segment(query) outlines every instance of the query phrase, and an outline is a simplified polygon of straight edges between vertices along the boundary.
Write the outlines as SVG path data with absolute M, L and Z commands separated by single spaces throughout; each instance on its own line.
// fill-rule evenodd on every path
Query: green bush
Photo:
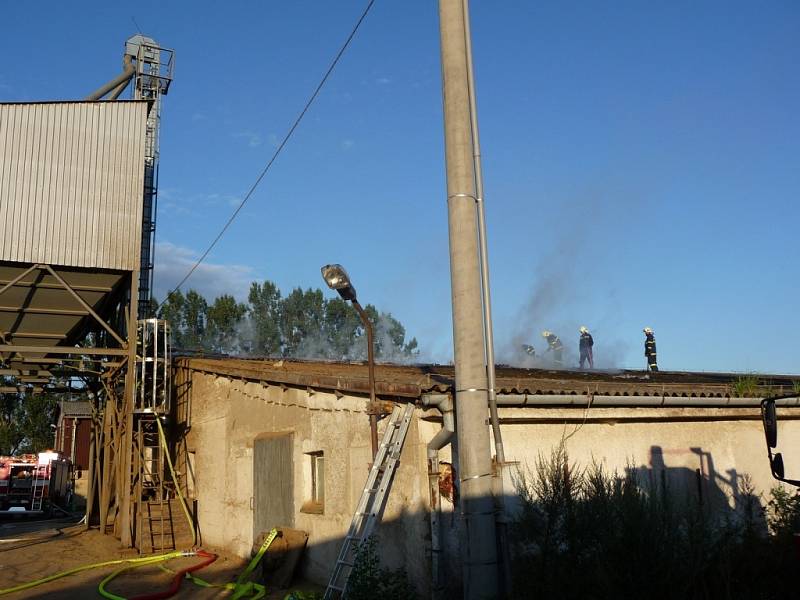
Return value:
M 751 374 L 737 377 L 731 385 L 731 395 L 738 397 L 747 397 L 752 398 L 761 396 L 760 383 L 758 376 Z
M 291 592 L 284 597 L 284 600 L 323 600 L 323 594 L 315 592 L 305 592 L 297 590 Z
M 800 525 L 800 498 L 773 490 L 767 517 L 773 535 L 767 535 L 763 524 L 765 516 L 747 475 L 742 477 L 737 509 L 715 514 L 694 499 L 671 489 L 665 471 L 650 472 L 646 482 L 631 465 L 624 474 L 610 473 L 597 463 L 583 469 L 571 463 L 563 443 L 548 457 L 539 457 L 532 468 L 522 469 L 515 481 L 522 508 L 510 530 L 512 535 L 515 596 L 555 599 L 615 599 L 623 598 L 674 599 L 734 599 L 745 598 L 774 599 L 794 597 L 793 576 L 799 565 L 787 536 Z
M 418 597 L 415 589 L 410 583 L 404 570 L 391 570 L 382 567 L 377 552 L 375 539 L 371 537 L 361 543 L 356 554 L 355 565 L 351 572 L 347 588 L 347 600 L 413 600 Z

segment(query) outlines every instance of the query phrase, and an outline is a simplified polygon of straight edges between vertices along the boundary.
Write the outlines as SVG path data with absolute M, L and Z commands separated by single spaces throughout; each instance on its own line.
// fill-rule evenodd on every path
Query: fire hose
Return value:
M 18 585 L 10 588 L 0 589 L 0 595 L 8 594 L 28 589 L 71 575 L 88 570 L 107 566 L 123 564 L 130 564 L 134 566 L 140 566 L 146 564 L 152 564 L 173 558 L 187 555 L 183 552 L 177 551 L 163 555 L 130 559 L 119 559 L 86 565 L 84 565 L 67 570 L 27 583 Z
M 202 587 L 220 587 L 234 592 L 232 600 L 247 598 L 257 600 L 265 597 L 266 589 L 264 585 L 247 580 L 279 533 L 274 528 L 266 537 L 259 550 L 235 582 L 220 584 L 207 582 L 192 574 L 214 562 L 218 556 L 199 549 L 191 551 L 175 551 L 161 555 L 129 559 L 120 559 L 84 565 L 60 572 L 37 580 L 0 590 L 0 596 L 33 588 L 46 583 L 84 571 L 114 565 L 125 565 L 103 579 L 98 586 L 99 594 L 110 600 L 159 600 L 173 596 L 180 588 L 181 581 L 185 578 Z M 129 599 L 106 590 L 106 585 L 119 575 L 131 569 L 157 564 L 163 569 L 175 574 L 168 589 L 163 591 L 139 596 Z M 169 454 L 165 436 L 160 421 L 156 419 L 160 438 L 183 511 L 190 526 L 193 538 L 193 547 L 197 542 L 197 533 L 185 500 L 178 485 L 173 465 Z M 174 572 L 159 564 L 175 558 L 199 556 L 205 559 L 199 563 Z

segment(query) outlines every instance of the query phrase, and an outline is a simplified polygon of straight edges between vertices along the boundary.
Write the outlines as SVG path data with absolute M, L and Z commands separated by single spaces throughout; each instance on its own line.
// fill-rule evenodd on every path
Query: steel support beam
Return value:
M 92 356 L 127 356 L 130 350 L 123 348 L 103 348 L 81 347 L 55 346 L 27 346 L 12 344 L 0 344 L 0 352 L 9 352 L 21 354 L 72 354 Z M 40 359 L 36 358 L 29 362 L 52 362 L 44 358 Z
M 63 286 L 57 284 L 42 282 L 37 282 L 33 281 L 29 282 L 18 281 L 19 277 L 12 280 L 0 280 L 0 285 L 6 284 L 9 287 L 13 286 L 20 287 L 35 287 L 45 289 L 63 289 Z M 113 288 L 105 286 L 77 285 L 72 285 L 71 288 L 77 291 L 82 291 L 106 293 L 112 292 Z M 37 267 L 33 266 L 28 272 Z M 5 286 L 0 292 L 5 291 Z
M 23 285 L 19 283 L 19 282 L 30 273 L 38 268 L 37 265 L 33 265 L 16 277 L 10 280 L 6 281 L 0 281 L 0 284 L 5 284 L 0 290 L 0 295 L 1 295 L 13 286 L 16 285 Z
M 65 309 L 45 308 L 23 307 L 0 306 L 0 312 L 26 313 L 31 314 L 53 315 L 58 316 L 88 316 L 89 312 L 85 310 L 73 310 Z
M 17 331 L 13 332 L 6 332 L 6 338 L 16 338 L 39 339 L 65 339 L 67 335 L 59 333 L 33 332 L 24 332 Z
M 34 369 L 26 369 L 10 368 L 8 369 L 0 369 L 0 376 L 16 376 L 18 377 L 35 376 L 49 377 L 53 375 L 50 371 Z
M 130 297 L 130 304 L 128 308 L 127 327 L 127 332 L 129 340 L 128 349 L 128 367 L 125 374 L 124 410 L 121 416 L 121 425 L 123 430 L 120 462 L 121 466 L 121 476 L 118 488 L 122 493 L 121 501 L 118 500 L 120 508 L 119 516 L 120 520 L 121 543 L 127 547 L 132 547 L 136 542 L 133 536 L 133 518 L 137 500 L 133 496 L 134 489 L 132 477 L 133 438 L 135 399 L 135 384 L 136 346 L 138 307 L 138 286 L 139 270 L 131 272 Z
M 101 318 L 83 298 L 62 279 L 50 265 L 45 264 L 43 265 L 37 265 L 41 268 L 44 267 L 79 303 L 84 309 L 88 311 L 95 320 L 124 348 L 126 347 L 126 342 Z

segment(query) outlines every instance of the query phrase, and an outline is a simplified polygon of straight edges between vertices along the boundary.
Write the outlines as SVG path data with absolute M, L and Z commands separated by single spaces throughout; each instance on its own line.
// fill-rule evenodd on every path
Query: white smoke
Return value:
M 343 349 L 338 348 L 327 339 L 322 331 L 307 334 L 295 350 L 284 358 L 291 358 L 309 360 L 366 361 L 368 356 L 366 334 L 352 340 L 350 345 Z M 373 328 L 376 362 L 399 364 L 411 364 L 417 361 L 417 354 L 409 354 L 394 344 L 391 335 L 393 324 L 386 313 L 381 313 Z M 250 315 L 246 315 L 237 325 L 236 334 L 225 348 L 219 348 L 224 353 L 244 357 L 258 357 L 255 326 Z
M 545 250 L 533 250 L 542 258 L 530 267 L 528 299 L 519 307 L 512 321 L 514 331 L 496 343 L 498 362 L 524 367 L 557 368 L 541 332 L 545 330 L 555 333 L 563 343 L 563 369 L 576 369 L 579 365 L 579 328 L 587 325 L 594 340 L 593 355 L 595 369 L 619 369 L 628 349 L 632 332 L 618 332 L 619 310 L 614 287 L 614 278 L 619 270 L 617 264 L 607 261 L 606 252 L 613 248 L 613 240 L 601 241 L 605 222 L 621 222 L 643 208 L 644 202 L 634 202 L 635 195 L 613 196 L 588 192 L 577 198 L 566 198 L 549 218 L 551 241 Z M 536 351 L 534 357 L 524 350 L 523 345 L 533 346 Z M 585 215 L 593 216 L 590 222 Z

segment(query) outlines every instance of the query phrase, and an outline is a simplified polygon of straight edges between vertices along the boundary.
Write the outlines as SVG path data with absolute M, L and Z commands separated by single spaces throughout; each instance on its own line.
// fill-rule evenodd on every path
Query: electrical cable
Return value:
M 179 283 L 167 294 L 165 298 L 156 308 L 156 312 L 173 294 L 177 292 L 204 260 L 225 233 L 254 192 L 289 140 L 323 87 L 372 7 L 376 0 L 369 0 L 366 7 L 361 14 L 344 43 L 341 47 L 319 83 L 294 122 L 280 143 L 270 159 L 248 191 L 243 199 L 211 243 Z

